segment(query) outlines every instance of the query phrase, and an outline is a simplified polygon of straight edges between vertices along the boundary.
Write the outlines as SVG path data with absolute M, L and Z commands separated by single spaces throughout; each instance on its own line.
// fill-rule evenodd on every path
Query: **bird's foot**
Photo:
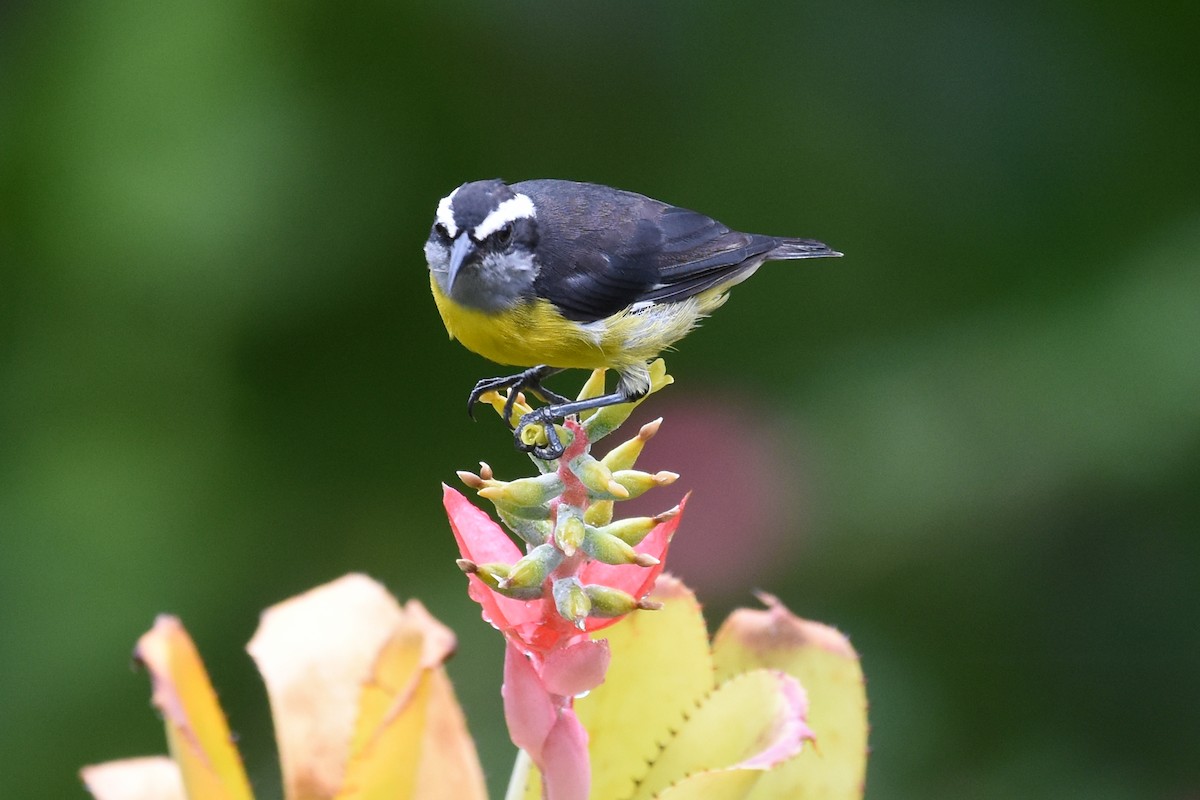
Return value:
M 550 461 L 560 458 L 565 450 L 554 424 L 557 416 L 554 406 L 547 406 L 525 414 L 521 418 L 514 431 L 515 446 L 523 452 L 530 453 L 540 460 Z
M 504 418 L 507 423 L 512 424 L 513 409 L 520 392 L 527 390 L 536 397 L 549 404 L 559 404 L 570 402 L 566 398 L 545 388 L 540 382 L 561 370 L 544 365 L 536 366 L 514 375 L 485 379 L 478 382 L 469 395 L 468 404 L 468 415 L 473 418 L 474 406 L 485 393 L 492 391 L 509 390 L 504 410 Z
M 514 434 L 517 448 L 544 460 L 553 460 L 561 457 L 565 449 L 555 428 L 554 421 L 587 411 L 636 400 L 646 392 L 635 393 L 619 388 L 616 392 L 583 400 L 554 403 L 524 414 L 515 429 Z
M 633 391 L 619 387 L 614 393 L 572 401 L 545 388 L 540 381 L 562 370 L 541 364 L 516 375 L 480 380 L 470 394 L 468 412 L 472 415 L 474 406 L 486 392 L 508 389 L 509 393 L 504 405 L 503 416 L 508 424 L 513 425 L 513 413 L 519 393 L 525 389 L 548 405 L 523 414 L 514 426 L 514 438 L 517 449 L 547 461 L 558 459 L 563 455 L 565 448 L 553 422 L 581 412 L 636 400 L 645 394 L 649 388 Z

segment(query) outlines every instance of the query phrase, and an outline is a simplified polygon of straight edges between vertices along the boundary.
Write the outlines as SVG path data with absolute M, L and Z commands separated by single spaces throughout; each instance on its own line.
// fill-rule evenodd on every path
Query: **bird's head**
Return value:
M 529 196 L 514 191 L 500 180 L 483 180 L 463 184 L 439 202 L 434 223 L 425 246 L 427 262 L 443 294 L 462 304 L 485 311 L 494 311 L 508 308 L 519 298 L 531 294 L 537 270 L 535 251 L 538 239 L 537 210 Z

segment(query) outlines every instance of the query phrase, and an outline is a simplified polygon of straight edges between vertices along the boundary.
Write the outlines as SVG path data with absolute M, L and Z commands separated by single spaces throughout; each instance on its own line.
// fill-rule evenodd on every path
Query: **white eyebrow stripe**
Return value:
M 477 241 L 482 241 L 490 235 L 506 225 L 519 219 L 536 217 L 536 210 L 532 201 L 527 195 L 517 194 L 501 203 L 476 227 L 472 233 L 473 238 Z
M 453 192 L 440 200 L 437 208 L 436 221 L 444 226 L 450 238 L 456 238 L 458 231 L 454 218 L 452 206 L 452 200 L 459 190 L 457 187 Z

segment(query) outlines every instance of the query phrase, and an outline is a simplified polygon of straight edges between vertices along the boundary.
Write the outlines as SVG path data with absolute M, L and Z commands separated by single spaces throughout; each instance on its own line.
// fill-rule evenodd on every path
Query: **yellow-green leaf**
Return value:
M 650 800 L 683 777 L 710 770 L 759 771 L 771 768 L 796 754 L 807 731 L 803 723 L 803 695 L 794 678 L 776 670 L 755 670 L 734 676 L 717 687 L 695 710 L 654 760 L 632 796 L 637 800 Z
M 170 751 L 180 770 L 189 800 L 250 800 L 252 795 L 240 757 L 232 743 L 230 731 L 195 645 L 177 618 L 165 615 L 158 618 L 153 628 L 139 639 L 135 653 L 150 673 L 153 685 L 153 702 L 163 715 Z
M 608 639 L 612 656 L 605 682 L 575 704 L 580 720 L 588 731 L 593 781 L 591 798 L 627 798 L 649 763 L 713 686 L 713 667 L 706 628 L 698 602 L 689 589 L 675 579 L 664 575 L 659 578 L 650 599 L 663 603 L 660 610 L 635 612 L 597 637 Z
M 677 579 L 661 574 L 649 598 L 663 604 L 660 610 L 635 612 L 594 637 L 608 640 L 612 659 L 604 683 L 574 704 L 579 718 L 588 732 L 592 777 L 591 800 L 629 798 L 651 762 L 713 687 L 713 668 L 706 627 L 695 595 Z M 507 795 L 508 800 L 540 800 L 541 786 L 539 771 L 524 753 L 519 753 Z
M 664 789 L 655 796 L 653 800 L 745 800 L 765 773 L 758 770 L 741 769 L 702 772 L 691 775 Z M 786 797 L 778 800 L 788 800 Z
M 733 613 L 716 634 L 713 648 L 718 678 L 759 667 L 783 670 L 797 678 L 807 692 L 810 705 L 808 723 L 815 736 L 815 747 L 806 747 L 800 756 L 763 777 L 750 795 L 753 800 L 774 800 L 779 797 L 800 800 L 856 800 L 863 795 L 867 754 L 867 728 L 865 687 L 858 657 L 845 637 L 831 627 L 795 617 L 773 597 L 764 596 L 767 610 L 739 610 Z

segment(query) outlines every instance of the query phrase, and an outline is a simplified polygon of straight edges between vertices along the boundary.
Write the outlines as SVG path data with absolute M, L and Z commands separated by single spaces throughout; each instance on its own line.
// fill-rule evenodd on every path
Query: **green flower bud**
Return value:
M 550 473 L 536 477 L 523 478 L 508 482 L 498 482 L 479 491 L 479 496 L 492 501 L 499 508 L 503 507 L 510 510 L 542 506 L 562 492 L 563 485 L 557 474 Z
M 487 586 L 498 593 L 515 599 L 530 600 L 541 596 L 542 592 L 541 586 L 523 589 L 505 587 L 504 583 L 512 571 L 510 565 L 501 563 L 475 564 L 464 559 L 460 559 L 458 563 L 463 572 L 475 575 Z
M 497 391 L 489 391 L 480 396 L 480 402 L 492 405 L 497 414 L 503 417 L 505 407 L 511 390 L 502 394 Z M 514 402 L 512 410 L 513 418 L 507 422 L 513 428 L 523 415 L 533 410 L 526 400 L 524 394 L 519 392 Z
M 549 519 L 544 518 L 550 513 L 548 507 L 543 507 L 544 515 L 536 519 L 511 513 L 497 507 L 497 513 L 503 523 L 528 544 L 535 547 L 544 543 L 548 540 L 553 530 L 553 526 Z M 534 509 L 522 509 L 522 511 L 531 511 Z
M 530 424 L 521 431 L 520 437 L 523 445 L 530 447 L 543 447 L 547 445 L 549 441 L 544 425 L 540 424 Z
M 582 630 L 591 609 L 591 600 L 577 578 L 569 577 L 554 581 L 552 592 L 558 613 L 577 627 Z
M 614 618 L 626 615 L 639 607 L 637 599 L 630 594 L 621 590 L 596 584 L 584 587 L 591 604 L 590 615 L 594 617 L 607 618 Z
M 612 471 L 601 462 L 585 453 L 571 463 L 571 469 L 593 496 L 598 499 L 625 499 L 629 497 L 629 492 L 625 487 L 614 481 Z
M 659 520 L 653 517 L 637 517 L 617 521 L 597 529 L 599 533 L 616 537 L 630 545 L 636 545 L 641 542 L 650 531 L 658 524 Z
M 583 544 L 586 532 L 586 528 L 577 510 L 565 505 L 560 505 L 558 522 L 555 532 L 555 541 L 559 548 L 565 556 L 569 557 L 575 554 L 576 550 Z
M 612 565 L 637 564 L 641 566 L 650 566 L 658 563 L 657 559 L 647 555 L 637 553 L 632 546 L 614 536 L 602 533 L 595 529 L 591 529 L 584 540 L 582 548 L 589 556 L 598 561 Z
M 513 596 L 510 592 L 519 592 L 523 593 L 527 590 L 536 590 L 533 596 L 540 596 L 542 592 L 541 587 L 550 573 L 562 561 L 563 555 L 550 544 L 543 544 L 533 549 L 524 557 L 513 564 L 506 577 L 498 582 L 498 591 Z
M 593 502 L 585 512 L 583 518 L 585 523 L 593 527 L 599 527 L 606 525 L 612 521 L 614 506 L 614 502 L 610 500 Z
M 643 426 L 635 437 L 614 448 L 603 457 L 602 463 L 612 471 L 632 469 L 646 442 L 656 434 L 662 422 L 661 417 Z
M 613 473 L 613 481 L 626 489 L 630 498 L 637 497 L 654 487 L 671 485 L 680 476 L 674 472 L 662 471 L 652 475 L 648 473 L 635 470 L 621 470 Z

